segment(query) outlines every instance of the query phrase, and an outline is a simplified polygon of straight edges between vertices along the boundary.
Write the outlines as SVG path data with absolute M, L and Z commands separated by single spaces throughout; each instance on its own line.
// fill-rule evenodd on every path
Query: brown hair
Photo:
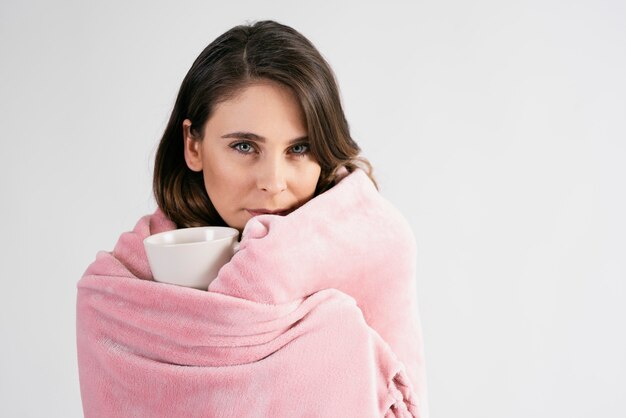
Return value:
M 335 183 L 337 170 L 344 165 L 350 172 L 360 166 L 371 176 L 371 164 L 359 156 L 360 149 L 350 135 L 349 128 L 341 105 L 338 87 L 331 68 L 313 45 L 302 35 L 292 28 L 273 21 L 262 21 L 249 25 L 233 27 L 209 44 L 196 59 L 183 81 L 168 123 L 157 150 L 154 170 L 153 189 L 158 206 L 179 227 L 214 225 L 225 225 L 208 197 L 201 172 L 194 172 L 187 167 L 184 157 L 183 120 L 191 120 L 191 134 L 200 138 L 215 105 L 230 98 L 247 85 L 255 81 L 267 79 L 283 84 L 293 90 L 303 110 L 312 154 L 322 168 L 315 195 L 331 188 Z

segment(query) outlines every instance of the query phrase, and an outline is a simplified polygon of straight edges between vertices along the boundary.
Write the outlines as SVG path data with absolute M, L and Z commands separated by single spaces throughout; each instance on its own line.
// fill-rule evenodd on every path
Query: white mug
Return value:
M 237 240 L 239 233 L 237 229 L 226 227 L 209 227 L 184 228 L 168 231 L 149 236 L 143 241 L 149 264 L 155 281 L 206 290 L 213 279 L 215 279 L 220 268 L 229 261 L 238 249 L 239 244 Z

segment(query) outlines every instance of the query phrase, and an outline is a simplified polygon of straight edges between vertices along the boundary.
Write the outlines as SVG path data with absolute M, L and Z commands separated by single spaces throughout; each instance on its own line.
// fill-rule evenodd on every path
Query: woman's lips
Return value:
M 269 214 L 281 216 L 285 216 L 292 211 L 289 209 L 269 210 L 267 209 L 246 209 L 252 216 L 256 216 Z

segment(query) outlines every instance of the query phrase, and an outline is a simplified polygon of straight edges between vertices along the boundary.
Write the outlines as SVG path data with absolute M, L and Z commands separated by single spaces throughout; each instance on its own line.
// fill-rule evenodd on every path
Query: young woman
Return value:
M 332 70 L 312 44 L 294 29 L 269 20 L 233 28 L 216 39 L 199 55 L 183 81 L 172 114 L 157 151 L 153 184 L 158 210 L 140 220 L 134 230 L 123 234 L 112 253 L 101 252 L 78 284 L 77 331 L 81 389 L 85 416 L 426 416 L 424 361 L 415 290 L 415 245 L 410 229 L 398 212 L 377 193 L 368 162 L 359 156 L 359 147 L 351 137 Z M 141 243 L 149 235 L 166 230 L 209 225 L 235 227 L 242 233 L 241 248 L 204 292 L 154 282 Z

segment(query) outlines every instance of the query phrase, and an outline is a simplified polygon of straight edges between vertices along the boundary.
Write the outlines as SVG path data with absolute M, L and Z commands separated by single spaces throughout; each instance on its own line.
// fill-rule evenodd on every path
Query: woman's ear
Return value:
M 184 119 L 183 124 L 184 155 L 187 166 L 193 171 L 199 172 L 202 171 L 203 166 L 202 161 L 202 141 L 194 136 L 191 131 L 191 121 L 188 119 Z

